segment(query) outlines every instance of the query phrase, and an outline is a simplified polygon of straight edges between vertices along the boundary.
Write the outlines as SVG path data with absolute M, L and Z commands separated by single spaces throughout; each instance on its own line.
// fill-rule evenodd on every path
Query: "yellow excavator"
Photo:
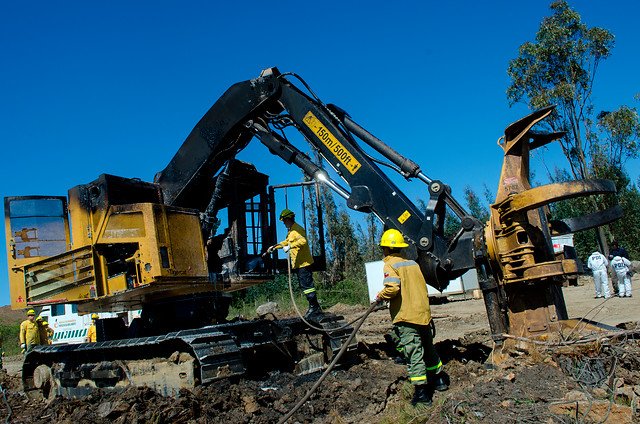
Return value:
M 543 336 L 560 329 L 568 316 L 560 287 L 566 278 L 577 274 L 576 258 L 554 254 L 550 236 L 580 231 L 610 222 L 621 216 L 620 206 L 561 221 L 551 220 L 548 204 L 568 198 L 615 193 L 614 183 L 604 180 L 583 180 L 532 188 L 529 179 L 529 152 L 563 136 L 536 132 L 531 128 L 554 111 L 552 107 L 539 110 L 508 126 L 500 143 L 505 155 L 495 203 L 491 207 L 491 220 L 484 224 L 468 214 L 452 196 L 449 186 L 427 176 L 414 161 L 407 159 L 359 125 L 342 108 L 321 101 L 301 77 L 269 67 L 257 78 L 232 85 L 213 105 L 193 129 L 168 165 L 150 182 L 107 175 L 69 190 L 68 197 L 30 196 L 5 198 L 6 234 L 12 307 L 17 309 L 59 303 L 75 303 L 83 313 L 142 309 L 141 315 L 127 326 L 119 319 L 97 320 L 98 343 L 38 347 L 26 355 L 22 374 L 25 389 L 72 396 L 82 395 L 94 387 L 117 388 L 127 385 L 150 385 L 164 394 L 244 373 L 271 355 L 280 363 L 297 362 L 303 354 L 295 341 L 312 334 L 320 338 L 327 357 L 340 348 L 350 330 L 340 317 L 327 315 L 317 323 L 324 331 L 311 329 L 298 319 L 226 322 L 231 292 L 273 279 L 280 263 L 276 254 L 262 255 L 276 241 L 274 192 L 267 179 L 254 165 L 234 159 L 255 138 L 272 153 L 301 169 L 311 181 L 328 186 L 353 210 L 374 214 L 386 227 L 400 230 L 411 245 L 410 250 L 430 285 L 443 290 L 449 282 L 472 268 L 477 270 L 494 339 L 500 344 L 506 334 L 529 337 Z M 424 211 L 413 204 L 382 170 L 382 166 L 425 185 L 428 198 Z M 298 131 L 344 182 L 339 182 L 286 138 L 289 130 Z M 454 237 L 446 237 L 443 227 L 448 214 L 453 214 L 460 225 Z M 216 232 L 217 217 L 226 210 L 228 229 Z M 315 261 L 322 267 L 324 256 Z

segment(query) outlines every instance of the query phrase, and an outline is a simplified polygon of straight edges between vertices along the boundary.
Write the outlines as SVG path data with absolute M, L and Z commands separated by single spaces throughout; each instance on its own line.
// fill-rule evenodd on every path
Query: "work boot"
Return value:
M 424 406 L 430 406 L 432 403 L 432 393 L 428 386 L 423 384 L 424 385 L 416 385 L 413 398 L 411 402 L 413 406 L 423 405 Z
M 323 313 L 318 301 L 315 293 L 307 297 L 309 304 L 309 308 L 303 317 L 308 320 L 317 320 L 321 317 Z
M 407 365 L 407 362 L 404 356 L 405 355 L 398 355 L 393 358 L 395 364 L 402 365 Z
M 445 372 L 441 372 L 433 375 L 429 375 L 428 380 L 428 384 L 435 390 L 440 391 L 444 391 L 448 390 L 449 386 L 449 376 Z

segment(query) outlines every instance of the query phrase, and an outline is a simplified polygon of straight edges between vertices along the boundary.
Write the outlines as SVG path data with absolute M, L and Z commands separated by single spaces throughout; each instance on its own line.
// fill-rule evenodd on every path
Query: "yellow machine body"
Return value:
M 80 312 L 103 312 L 141 309 L 144 304 L 196 293 L 237 290 L 266 280 L 263 279 L 233 279 L 223 283 L 210 281 L 206 252 L 198 210 L 163 205 L 160 193 L 155 184 L 105 175 L 90 184 L 75 187 L 70 190 L 68 212 L 65 198 L 36 196 L 5 199 L 5 220 L 12 309 L 17 309 L 51 303 L 78 303 Z M 128 202 L 139 197 L 143 202 Z

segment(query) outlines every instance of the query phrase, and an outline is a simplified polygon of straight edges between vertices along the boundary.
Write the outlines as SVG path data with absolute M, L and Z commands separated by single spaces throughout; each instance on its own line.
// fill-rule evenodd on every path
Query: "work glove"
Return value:
M 283 251 L 286 253 L 288 253 L 290 249 L 290 246 L 289 245 L 285 245 L 283 248 Z
M 20 346 L 21 349 L 25 350 L 26 348 L 26 344 L 22 343 Z
M 262 257 L 264 257 L 272 253 L 275 249 L 275 245 L 268 247 L 265 253 L 262 254 Z

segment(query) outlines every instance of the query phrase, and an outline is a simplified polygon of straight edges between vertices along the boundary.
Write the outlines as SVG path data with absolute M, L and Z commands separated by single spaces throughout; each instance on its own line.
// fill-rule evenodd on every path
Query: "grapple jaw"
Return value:
M 567 278 L 577 274 L 578 268 L 575 260 L 554 253 L 551 237 L 583 230 L 606 224 L 622 217 L 622 210 L 619 205 L 583 216 L 560 220 L 551 220 L 549 205 L 560 200 L 616 193 L 615 184 L 608 180 L 581 180 L 550 184 L 532 188 L 530 181 L 529 159 L 531 150 L 545 145 L 561 137 L 564 133 L 545 134 L 532 131 L 532 127 L 551 113 L 555 107 L 551 106 L 535 112 L 508 126 L 499 144 L 504 151 L 504 160 L 495 202 L 491 207 L 491 217 L 485 228 L 485 239 L 487 251 L 486 264 L 493 284 L 485 284 L 484 289 L 493 334 L 506 332 L 518 336 L 535 336 L 549 333 L 559 329 L 559 321 L 567 319 L 566 307 L 560 286 Z M 594 198 L 594 209 L 598 206 Z M 502 315 L 495 308 L 502 310 Z

